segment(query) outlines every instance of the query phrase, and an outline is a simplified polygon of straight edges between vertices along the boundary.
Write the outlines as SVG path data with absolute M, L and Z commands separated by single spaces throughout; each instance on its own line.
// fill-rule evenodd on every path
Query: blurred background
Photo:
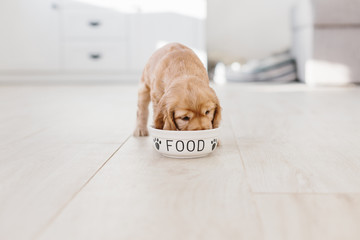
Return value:
M 343 85 L 360 82 L 360 9 L 360 0 L 268 0 L 184 0 L 180 1 L 168 0 L 25 0 L 1 0 L 0 7 L 0 81 L 12 82 L 53 81 L 137 82 L 144 66 L 151 53 L 168 42 L 180 42 L 192 48 L 198 55 L 208 69 L 210 78 L 218 83 L 233 82 L 287 82 L 300 81 L 312 85 Z

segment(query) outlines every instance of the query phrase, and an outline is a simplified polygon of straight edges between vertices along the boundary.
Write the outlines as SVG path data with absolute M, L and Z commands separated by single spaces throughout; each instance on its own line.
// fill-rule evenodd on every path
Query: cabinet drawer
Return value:
M 119 43 L 65 43 L 63 46 L 63 50 L 62 65 L 65 70 L 86 70 L 97 71 L 101 70 L 108 71 L 119 71 L 128 69 L 127 62 L 127 47 L 124 41 L 123 43 Z
M 75 39 L 84 38 L 84 39 L 89 37 L 94 38 L 105 38 L 109 37 L 124 38 L 126 37 L 127 31 L 126 17 L 124 14 L 103 10 L 97 11 L 64 11 L 62 17 L 62 24 L 61 24 L 63 36 L 68 39 L 75 38 Z

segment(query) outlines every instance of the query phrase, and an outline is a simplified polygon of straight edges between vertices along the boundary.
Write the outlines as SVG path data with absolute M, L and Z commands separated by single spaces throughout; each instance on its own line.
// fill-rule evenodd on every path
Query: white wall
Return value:
M 207 0 L 208 13 L 207 18 L 207 47 L 209 60 L 222 61 L 229 63 L 233 61 L 241 61 L 268 56 L 269 54 L 287 49 L 290 45 L 291 40 L 290 29 L 290 8 L 294 0 Z

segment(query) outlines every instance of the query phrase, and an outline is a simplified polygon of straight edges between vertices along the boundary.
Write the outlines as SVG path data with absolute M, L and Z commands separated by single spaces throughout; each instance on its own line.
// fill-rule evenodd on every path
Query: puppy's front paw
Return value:
M 146 136 L 148 136 L 148 131 L 147 127 L 136 127 L 136 128 L 133 134 L 135 137 Z

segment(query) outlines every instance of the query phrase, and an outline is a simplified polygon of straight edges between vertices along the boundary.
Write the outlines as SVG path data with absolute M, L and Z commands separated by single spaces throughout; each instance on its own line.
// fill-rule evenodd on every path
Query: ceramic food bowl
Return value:
M 149 131 L 154 149 L 163 155 L 168 157 L 177 158 L 196 158 L 205 156 L 209 154 L 215 150 L 217 146 L 220 128 L 212 129 L 208 130 L 190 131 L 178 131 L 162 130 L 149 127 Z

